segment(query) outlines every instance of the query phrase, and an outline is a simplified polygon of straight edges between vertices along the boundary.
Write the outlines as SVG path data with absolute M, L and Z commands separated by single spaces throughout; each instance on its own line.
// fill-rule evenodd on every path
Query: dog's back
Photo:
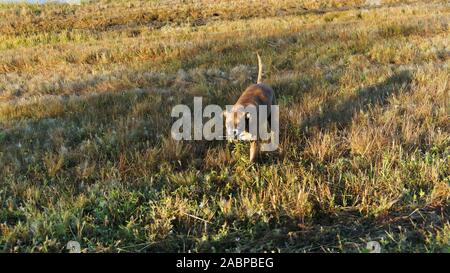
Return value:
M 242 93 L 237 102 L 236 105 L 243 106 L 245 107 L 249 105 L 253 105 L 257 106 L 262 105 L 272 105 L 274 101 L 274 92 L 272 88 L 262 83 L 256 83 L 258 84 L 253 84 L 246 88 L 246 90 Z

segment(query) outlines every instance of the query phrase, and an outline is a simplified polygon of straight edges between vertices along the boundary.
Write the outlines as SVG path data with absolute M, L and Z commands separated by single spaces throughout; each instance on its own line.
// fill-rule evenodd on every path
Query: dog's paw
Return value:
M 250 133 L 248 132 L 245 132 L 241 133 L 238 137 L 239 140 L 244 141 L 248 141 L 255 140 L 256 138 L 256 136 L 254 136 Z

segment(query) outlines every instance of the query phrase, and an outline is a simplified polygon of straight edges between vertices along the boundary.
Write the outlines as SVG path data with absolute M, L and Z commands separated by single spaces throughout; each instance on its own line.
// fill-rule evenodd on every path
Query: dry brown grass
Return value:
M 364 251 L 366 241 L 379 240 L 386 252 L 440 252 L 449 250 L 449 101 L 449 5 L 440 1 L 389 1 L 378 7 L 368 6 L 362 1 L 267 1 L 260 3 L 231 0 L 222 2 L 204 1 L 170 6 L 163 2 L 133 1 L 101 1 L 80 6 L 46 6 L 0 5 L 0 50 L 0 246 L 3 251 L 63 251 L 66 241 L 79 240 L 84 251 L 256 251 L 302 252 L 307 251 L 343 252 Z M 176 142 L 170 139 L 170 109 L 181 102 L 192 106 L 193 96 L 203 96 L 203 102 L 224 105 L 232 102 L 255 77 L 254 49 L 262 54 L 266 69 L 264 79 L 275 89 L 281 112 L 280 150 L 264 155 L 262 162 L 249 166 L 246 144 L 229 145 L 222 142 Z

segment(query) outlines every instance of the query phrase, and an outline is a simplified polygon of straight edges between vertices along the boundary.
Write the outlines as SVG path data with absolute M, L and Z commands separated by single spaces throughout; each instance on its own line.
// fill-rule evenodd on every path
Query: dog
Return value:
M 258 70 L 257 83 L 251 85 L 245 89 L 231 109 L 227 109 L 224 113 L 226 132 L 227 139 L 231 142 L 237 139 L 250 141 L 250 162 L 255 162 L 259 155 L 260 145 L 260 140 L 258 134 L 255 136 L 250 133 L 249 128 L 250 119 L 252 118 L 251 113 L 243 111 L 243 109 L 249 109 L 246 107 L 255 107 L 257 112 L 260 106 L 267 106 L 267 120 L 270 127 L 270 106 L 276 104 L 275 99 L 275 93 L 271 87 L 262 83 L 262 62 L 259 53 L 257 53 L 258 65 Z M 253 121 L 258 121 L 257 117 L 253 117 Z M 245 126 L 238 126 L 244 122 L 245 122 Z

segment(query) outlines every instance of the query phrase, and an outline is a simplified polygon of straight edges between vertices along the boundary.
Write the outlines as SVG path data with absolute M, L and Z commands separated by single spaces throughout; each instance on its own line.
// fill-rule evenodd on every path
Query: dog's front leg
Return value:
M 257 158 L 259 153 L 259 143 L 256 139 L 255 141 L 252 141 L 250 145 L 250 162 L 254 162 Z

